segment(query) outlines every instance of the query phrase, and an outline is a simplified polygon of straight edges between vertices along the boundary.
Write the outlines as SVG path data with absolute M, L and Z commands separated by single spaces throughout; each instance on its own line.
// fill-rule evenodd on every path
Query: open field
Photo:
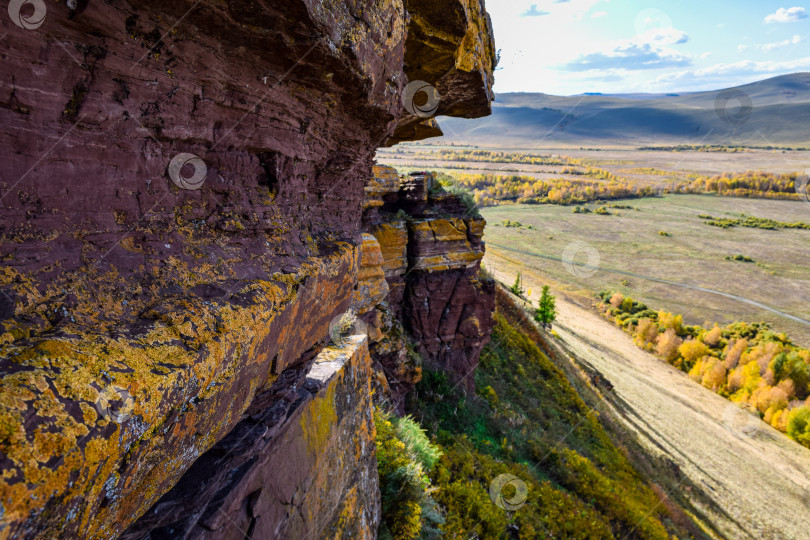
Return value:
M 609 209 L 612 215 L 574 214 L 570 206 L 536 205 L 507 205 L 481 209 L 488 222 L 486 233 L 487 253 L 484 263 L 505 265 L 513 274 L 525 267 L 543 275 L 558 287 L 588 296 L 603 289 L 617 290 L 652 307 L 682 314 L 688 324 L 725 323 L 737 320 L 770 322 L 776 330 L 785 332 L 799 345 L 810 346 L 810 324 L 798 320 L 810 321 L 810 230 L 779 229 L 771 230 L 737 227 L 726 229 L 710 226 L 698 215 L 709 214 L 715 217 L 732 217 L 742 214 L 785 221 L 810 221 L 810 205 L 800 202 L 690 195 L 672 195 L 621 202 L 637 209 Z M 578 267 L 570 272 L 562 262 L 564 250 L 574 242 L 583 242 L 593 247 L 599 258 L 599 267 L 593 274 Z M 584 264 L 588 259 L 588 247 L 573 255 L 573 263 Z M 727 256 L 743 255 L 754 259 L 752 263 L 725 260 Z M 739 297 L 738 299 L 688 287 L 699 287 Z M 522 225 L 509 227 L 499 224 L 507 220 Z
M 741 173 L 749 170 L 764 171 L 781 174 L 802 171 L 810 168 L 810 151 L 793 151 L 750 149 L 733 153 L 686 151 L 679 152 L 665 151 L 642 151 L 632 148 L 585 149 L 552 147 L 485 147 L 494 151 L 519 152 L 529 155 L 556 155 L 579 159 L 612 173 L 623 179 L 645 185 L 660 186 L 674 181 L 687 180 L 690 175 L 712 176 L 727 173 Z M 562 173 L 564 166 L 533 165 L 518 163 L 498 163 L 439 160 L 436 152 L 440 150 L 471 150 L 479 147 L 412 144 L 379 151 L 377 156 L 380 163 L 394 166 L 402 172 L 418 169 L 426 169 L 450 173 L 519 175 L 540 179 L 573 177 Z
M 810 530 L 802 517 L 810 513 L 810 452 L 763 422 L 755 421 L 755 428 L 744 434 L 736 423 L 728 421 L 727 409 L 732 403 L 691 380 L 685 374 L 637 347 L 629 336 L 573 299 L 560 295 L 557 300 L 559 315 L 554 327 L 560 339 L 554 341 L 591 373 L 596 372 L 613 387 L 602 394 L 626 427 L 651 454 L 673 462 L 678 475 L 682 475 L 681 484 L 669 491 L 681 490 L 725 538 L 748 539 L 810 540 Z M 509 283 L 513 277 L 511 266 L 501 259 L 493 258 L 488 266 L 496 279 Z M 526 285 L 534 289 L 533 300 L 537 300 L 541 285 L 547 281 L 544 274 L 530 269 L 524 273 Z

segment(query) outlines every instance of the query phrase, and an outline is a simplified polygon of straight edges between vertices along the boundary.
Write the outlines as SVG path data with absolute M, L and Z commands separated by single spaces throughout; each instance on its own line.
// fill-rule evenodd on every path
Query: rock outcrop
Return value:
M 151 538 L 237 539 L 252 538 L 367 538 L 375 536 L 380 509 L 376 496 L 377 484 L 373 436 L 374 430 L 371 397 L 371 365 L 365 336 L 358 335 L 326 348 L 304 367 L 290 370 L 267 391 L 257 396 L 243 420 L 188 470 L 181 480 L 119 538 L 137 540 L 149 534 Z
M 382 329 L 409 311 L 411 276 L 389 279 L 390 246 L 361 234 L 363 212 L 383 212 L 399 194 L 372 183 L 373 152 L 415 122 L 404 110 L 400 93 L 417 76 L 439 88 L 442 114 L 478 116 L 488 113 L 495 51 L 481 0 L 400 1 L 292 0 L 221 3 L 209 0 L 156 3 L 130 2 L 30 2 L 44 11 L 1 14 L 0 147 L 4 161 L 0 187 L 0 538 L 165 538 L 182 529 L 190 537 L 224 537 L 230 518 L 245 530 L 235 536 L 311 533 L 323 536 L 372 535 L 377 517 L 368 388 L 382 382 L 370 371 L 364 339 L 342 353 L 347 361 L 322 362 L 331 322 L 354 306 Z M 438 286 L 453 317 L 438 327 L 420 331 L 440 362 L 456 365 L 458 354 L 439 351 L 475 350 L 472 316 L 459 305 L 467 286 Z M 427 268 L 413 271 L 425 277 L 424 289 L 436 288 Z M 424 257 L 442 255 L 426 244 Z M 475 265 L 449 271 L 467 275 Z M 469 246 L 476 243 L 466 220 Z M 468 333 L 452 338 L 451 327 Z M 458 253 L 463 241 L 448 241 Z
M 458 196 L 445 192 L 430 173 L 406 175 L 400 180 L 397 198 L 389 196 L 383 205 L 365 205 L 364 226 L 378 239 L 382 258 L 380 266 L 388 283 L 389 292 L 386 304 L 369 318 L 370 328 L 374 329 L 384 321 L 388 329 L 378 341 L 372 332 L 372 355 L 382 368 L 391 387 L 391 400 L 401 408 L 404 395 L 421 379 L 420 359 L 426 361 L 433 367 L 447 371 L 455 382 L 470 390 L 475 386 L 472 376 L 481 350 L 488 340 L 492 327 L 492 311 L 494 307 L 494 283 L 479 276 L 480 262 L 484 254 L 483 233 L 485 223 L 473 206 L 468 207 Z M 395 171 L 389 167 L 378 166 L 374 168 L 375 178 L 369 182 L 372 186 L 391 185 Z M 412 344 L 419 357 L 407 354 L 406 342 Z M 367 192 L 376 194 L 379 190 L 375 187 Z

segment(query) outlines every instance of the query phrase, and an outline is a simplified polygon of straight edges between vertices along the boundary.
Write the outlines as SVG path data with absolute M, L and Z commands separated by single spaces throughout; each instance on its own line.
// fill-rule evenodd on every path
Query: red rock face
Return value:
M 494 283 L 479 276 L 480 262 L 484 252 L 483 236 L 484 222 L 473 208 L 467 208 L 458 196 L 446 193 L 437 186 L 431 174 L 411 175 L 402 178 L 396 199 L 381 193 L 379 187 L 391 176 L 393 169 L 376 166 L 371 195 L 383 204 L 365 204 L 364 225 L 380 242 L 385 276 L 390 286 L 386 306 L 376 311 L 382 313 L 391 312 L 396 321 L 385 325 L 398 331 L 388 330 L 380 340 L 372 339 L 372 356 L 378 361 L 388 380 L 392 400 L 401 410 L 405 396 L 421 378 L 421 368 L 405 352 L 405 341 L 410 341 L 429 368 L 446 370 L 453 381 L 469 391 L 475 390 L 473 375 L 482 348 L 488 341 L 493 325 Z M 367 318 L 372 327 L 378 326 L 381 316 L 373 314 Z
M 330 346 L 300 369 L 290 370 L 266 392 L 259 395 L 243 420 L 209 452 L 199 459 L 175 486 L 121 536 L 121 540 L 139 540 L 148 534 L 150 538 L 241 539 L 248 538 L 321 538 L 325 536 L 367 538 L 375 535 L 380 513 L 374 450 L 371 392 L 371 365 L 365 337 L 357 336 L 339 347 Z
M 454 382 L 468 391 L 474 392 L 474 371 L 477 366 L 481 350 L 488 343 L 493 325 L 492 313 L 494 306 L 494 282 L 479 278 L 477 265 L 474 269 L 450 270 L 434 273 L 419 271 L 409 276 L 404 308 L 405 324 L 418 345 L 423 357 L 431 368 L 445 370 Z
M 255 485 L 281 485 L 286 479 L 278 448 L 294 449 L 312 433 L 294 427 L 300 396 L 294 382 L 327 340 L 330 319 L 350 308 L 360 266 L 362 205 L 376 147 L 396 141 L 395 131 L 414 120 L 405 115 L 400 93 L 417 69 L 406 62 L 406 44 L 415 23 L 453 12 L 453 31 L 442 31 L 443 44 L 421 25 L 419 32 L 430 46 L 419 73 L 442 88 L 446 114 L 480 115 L 488 113 L 493 49 L 480 0 L 441 0 L 422 18 L 409 18 L 402 2 L 336 0 L 112 2 L 45 3 L 45 19 L 32 25 L 28 10 L 17 20 L 0 11 L 0 156 L 0 441 L 0 538 L 113 538 L 126 531 L 155 532 L 182 513 L 197 536 L 216 535 L 222 522 L 205 512 L 217 507 L 234 519 L 252 521 L 259 531 L 303 530 L 277 509 L 290 493 L 256 493 Z M 315 430 L 334 445 L 346 493 L 359 486 L 375 491 L 363 477 L 373 468 L 373 453 L 355 451 L 356 437 L 331 438 L 334 429 L 369 425 L 371 411 L 360 389 L 371 375 L 361 369 L 344 394 L 344 414 Z M 309 461 L 292 480 L 308 494 L 297 508 L 320 509 L 319 528 L 346 511 L 345 525 L 356 531 L 373 530 L 374 511 L 352 511 L 374 505 L 362 497 L 311 502 L 329 483 Z M 228 472 L 248 462 L 204 467 L 224 444 L 256 457 L 242 484 Z M 166 496 L 174 486 L 195 486 L 192 477 L 207 479 L 199 498 Z M 245 430 L 246 439 L 233 446 L 234 430 Z M 136 521 L 165 512 L 160 522 Z M 281 432 L 295 440 L 278 443 Z M 283 418 L 265 418 L 283 409 Z

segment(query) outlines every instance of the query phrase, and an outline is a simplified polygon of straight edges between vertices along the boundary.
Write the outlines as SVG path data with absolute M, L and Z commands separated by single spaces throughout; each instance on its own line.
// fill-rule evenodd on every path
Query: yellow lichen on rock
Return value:
M 191 295 L 157 302 L 142 314 L 151 324 L 137 334 L 113 334 L 76 326 L 51 338 L 17 341 L 0 346 L 0 352 L 22 368 L 0 378 L 0 446 L 9 463 L 0 479 L 0 499 L 7 524 L 38 512 L 49 502 L 68 506 L 87 538 L 113 537 L 131 520 L 145 511 L 202 454 L 232 428 L 255 394 L 277 377 L 269 371 L 274 357 L 277 371 L 300 356 L 309 345 L 300 341 L 300 335 L 326 335 L 329 320 L 349 299 L 350 286 L 357 271 L 357 248 L 344 243 L 327 256 L 316 257 L 301 265 L 295 273 L 278 275 L 275 281 L 252 281 L 233 292 L 249 302 L 211 301 Z M 100 397 L 110 386 L 132 399 L 126 418 L 119 418 Z M 63 526 L 54 522 L 51 528 L 41 523 L 43 535 L 55 534 Z
M 376 226 L 372 231 L 372 233 L 378 241 L 383 259 L 382 268 L 386 275 L 390 277 L 403 274 L 407 268 L 407 254 L 408 230 L 405 221 L 391 221 Z
M 480 247 L 475 247 L 471 242 L 469 226 L 477 220 L 458 218 L 439 218 L 416 221 L 409 224 L 410 235 L 413 245 L 410 249 L 411 255 L 411 268 L 433 272 L 475 266 L 483 257 L 484 253 Z M 473 225 L 478 231 L 478 224 Z
M 357 314 L 364 314 L 388 296 L 389 288 L 385 278 L 385 274 L 381 266 L 384 262 L 379 243 L 373 235 L 363 232 L 361 249 L 362 253 L 357 286 L 353 293 L 352 308 Z

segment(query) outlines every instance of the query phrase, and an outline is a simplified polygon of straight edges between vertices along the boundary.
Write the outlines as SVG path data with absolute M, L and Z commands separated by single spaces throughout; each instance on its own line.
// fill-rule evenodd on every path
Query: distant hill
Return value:
M 644 146 L 654 144 L 743 144 L 759 146 L 810 146 L 810 73 L 796 73 L 724 90 L 665 94 L 588 94 L 573 96 L 556 96 L 539 93 L 513 93 L 497 94 L 491 117 L 472 120 L 442 117 L 439 121 L 447 141 L 526 146 L 530 145 L 545 146 L 557 143 L 568 145 L 613 144 Z

